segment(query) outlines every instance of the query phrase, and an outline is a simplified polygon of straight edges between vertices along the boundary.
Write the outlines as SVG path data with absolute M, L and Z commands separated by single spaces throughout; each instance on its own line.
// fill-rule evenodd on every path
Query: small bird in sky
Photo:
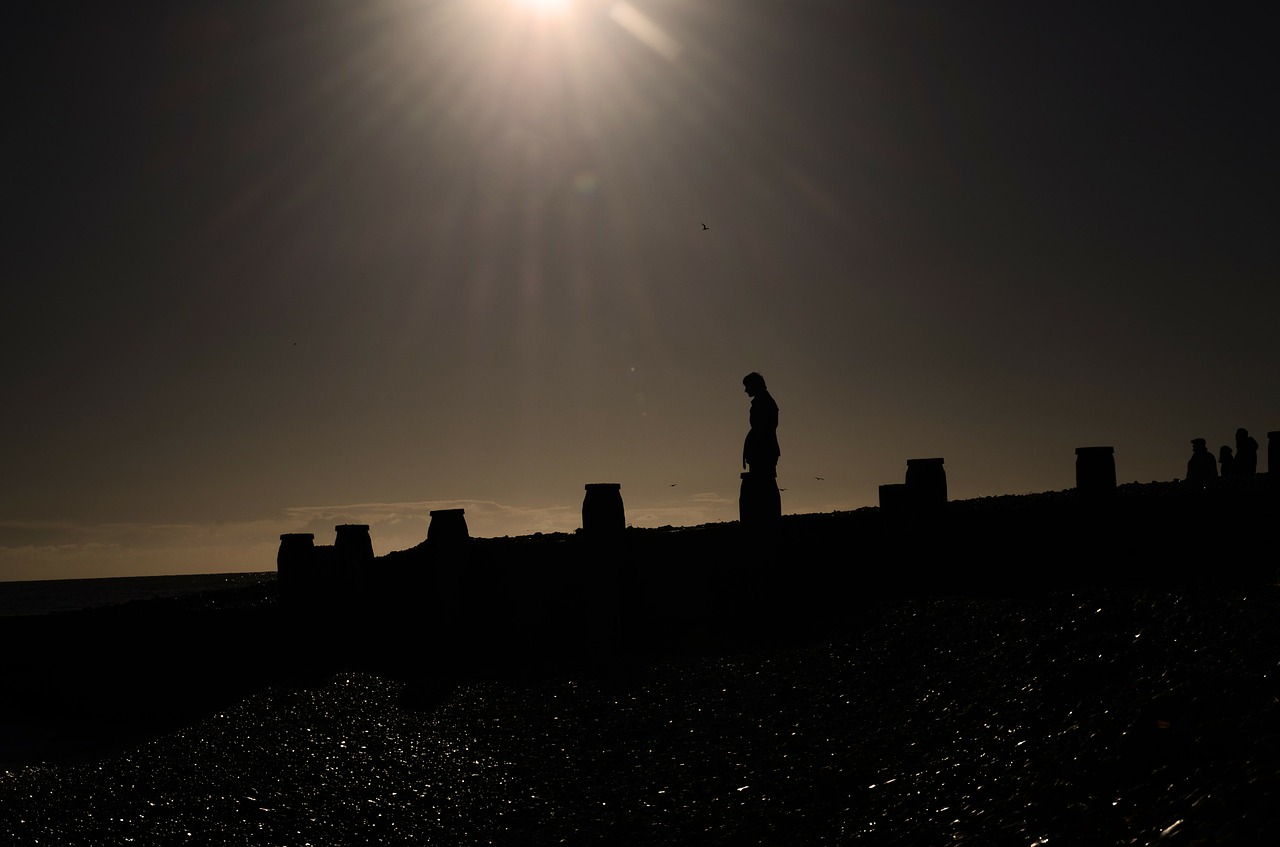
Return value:
M 675 487 L 678 485 L 675 483 L 671 483 L 669 487 Z
M 815 476 L 817 477 L 813 477 L 817 480 L 824 480 L 824 478 L 819 476 Z
M 705 232 L 705 230 L 709 230 L 709 226 L 707 226 L 704 221 L 702 224 L 702 228 Z

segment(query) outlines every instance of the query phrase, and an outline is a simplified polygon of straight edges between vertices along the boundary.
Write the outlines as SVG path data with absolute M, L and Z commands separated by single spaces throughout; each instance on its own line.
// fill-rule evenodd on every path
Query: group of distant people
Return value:
M 1204 484 L 1206 481 L 1220 477 L 1247 476 L 1255 474 L 1257 470 L 1258 443 L 1244 427 L 1236 430 L 1234 451 L 1229 445 L 1223 445 L 1220 449 L 1217 458 L 1208 450 L 1205 438 L 1192 439 L 1192 455 L 1188 461 L 1186 478 L 1188 482 Z
M 776 469 L 780 453 L 776 432 L 778 424 L 778 406 L 768 391 L 763 377 L 754 371 L 743 379 L 744 389 L 752 399 L 750 414 L 750 429 L 743 447 L 743 468 L 751 467 L 751 474 L 776 478 Z M 1192 439 L 1192 454 L 1187 464 L 1186 482 L 1202 484 L 1219 477 L 1242 477 L 1257 474 L 1258 442 L 1242 427 L 1235 432 L 1235 448 L 1223 444 L 1216 458 L 1208 449 L 1204 438 Z

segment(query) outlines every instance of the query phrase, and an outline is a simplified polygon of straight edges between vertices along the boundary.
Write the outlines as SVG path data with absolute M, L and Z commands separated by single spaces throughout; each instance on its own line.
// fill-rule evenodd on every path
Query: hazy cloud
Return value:
M 427 538 L 431 511 L 462 508 L 472 537 L 522 536 L 542 532 L 572 532 L 581 526 L 581 503 L 527 507 L 482 500 L 431 500 L 423 501 L 290 506 L 275 518 L 207 523 L 87 523 L 44 521 L 0 521 L 0 580 L 83 578 L 113 575 L 146 575 L 196 573 L 273 571 L 281 533 L 312 532 L 318 545 L 332 545 L 337 524 L 368 524 L 376 555 L 411 548 Z M 737 519 L 736 501 L 708 491 L 657 504 L 625 504 L 627 524 L 638 527 L 687 526 Z
M 272 520 L 197 524 L 91 523 L 0 521 L 0 580 L 87 578 L 122 575 L 150 575 L 274 570 L 280 524 Z

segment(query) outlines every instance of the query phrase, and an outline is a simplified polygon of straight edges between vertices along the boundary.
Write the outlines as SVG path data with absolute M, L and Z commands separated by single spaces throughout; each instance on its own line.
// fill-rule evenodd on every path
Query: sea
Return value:
M 265 572 L 116 577 L 112 578 L 68 579 L 0 582 L 0 617 L 39 615 L 118 605 L 135 601 L 182 596 L 255 584 L 276 578 L 275 571 Z

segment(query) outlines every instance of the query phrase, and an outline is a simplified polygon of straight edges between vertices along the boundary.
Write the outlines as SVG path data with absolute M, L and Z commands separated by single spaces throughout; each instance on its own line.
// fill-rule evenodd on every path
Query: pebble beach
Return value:
M 0 775 L 0 837 L 11 844 L 617 844 L 621 845 L 946 844 L 1274 844 L 1280 805 L 1280 594 L 1272 578 L 1031 586 L 902 584 L 864 591 L 815 624 L 780 627 L 754 638 L 673 637 L 663 648 L 589 654 L 589 660 L 455 670 L 448 678 L 349 656 L 300 668 L 268 640 L 278 599 L 272 584 L 97 614 L 94 627 L 137 621 L 138 644 L 152 639 L 161 604 L 195 627 L 232 615 L 242 661 L 224 666 L 197 644 L 187 658 L 203 672 L 174 670 L 170 680 L 137 674 L 112 684 L 111 675 L 55 681 L 49 668 L 7 659 Z M 58 736 L 61 718 L 79 727 Z

